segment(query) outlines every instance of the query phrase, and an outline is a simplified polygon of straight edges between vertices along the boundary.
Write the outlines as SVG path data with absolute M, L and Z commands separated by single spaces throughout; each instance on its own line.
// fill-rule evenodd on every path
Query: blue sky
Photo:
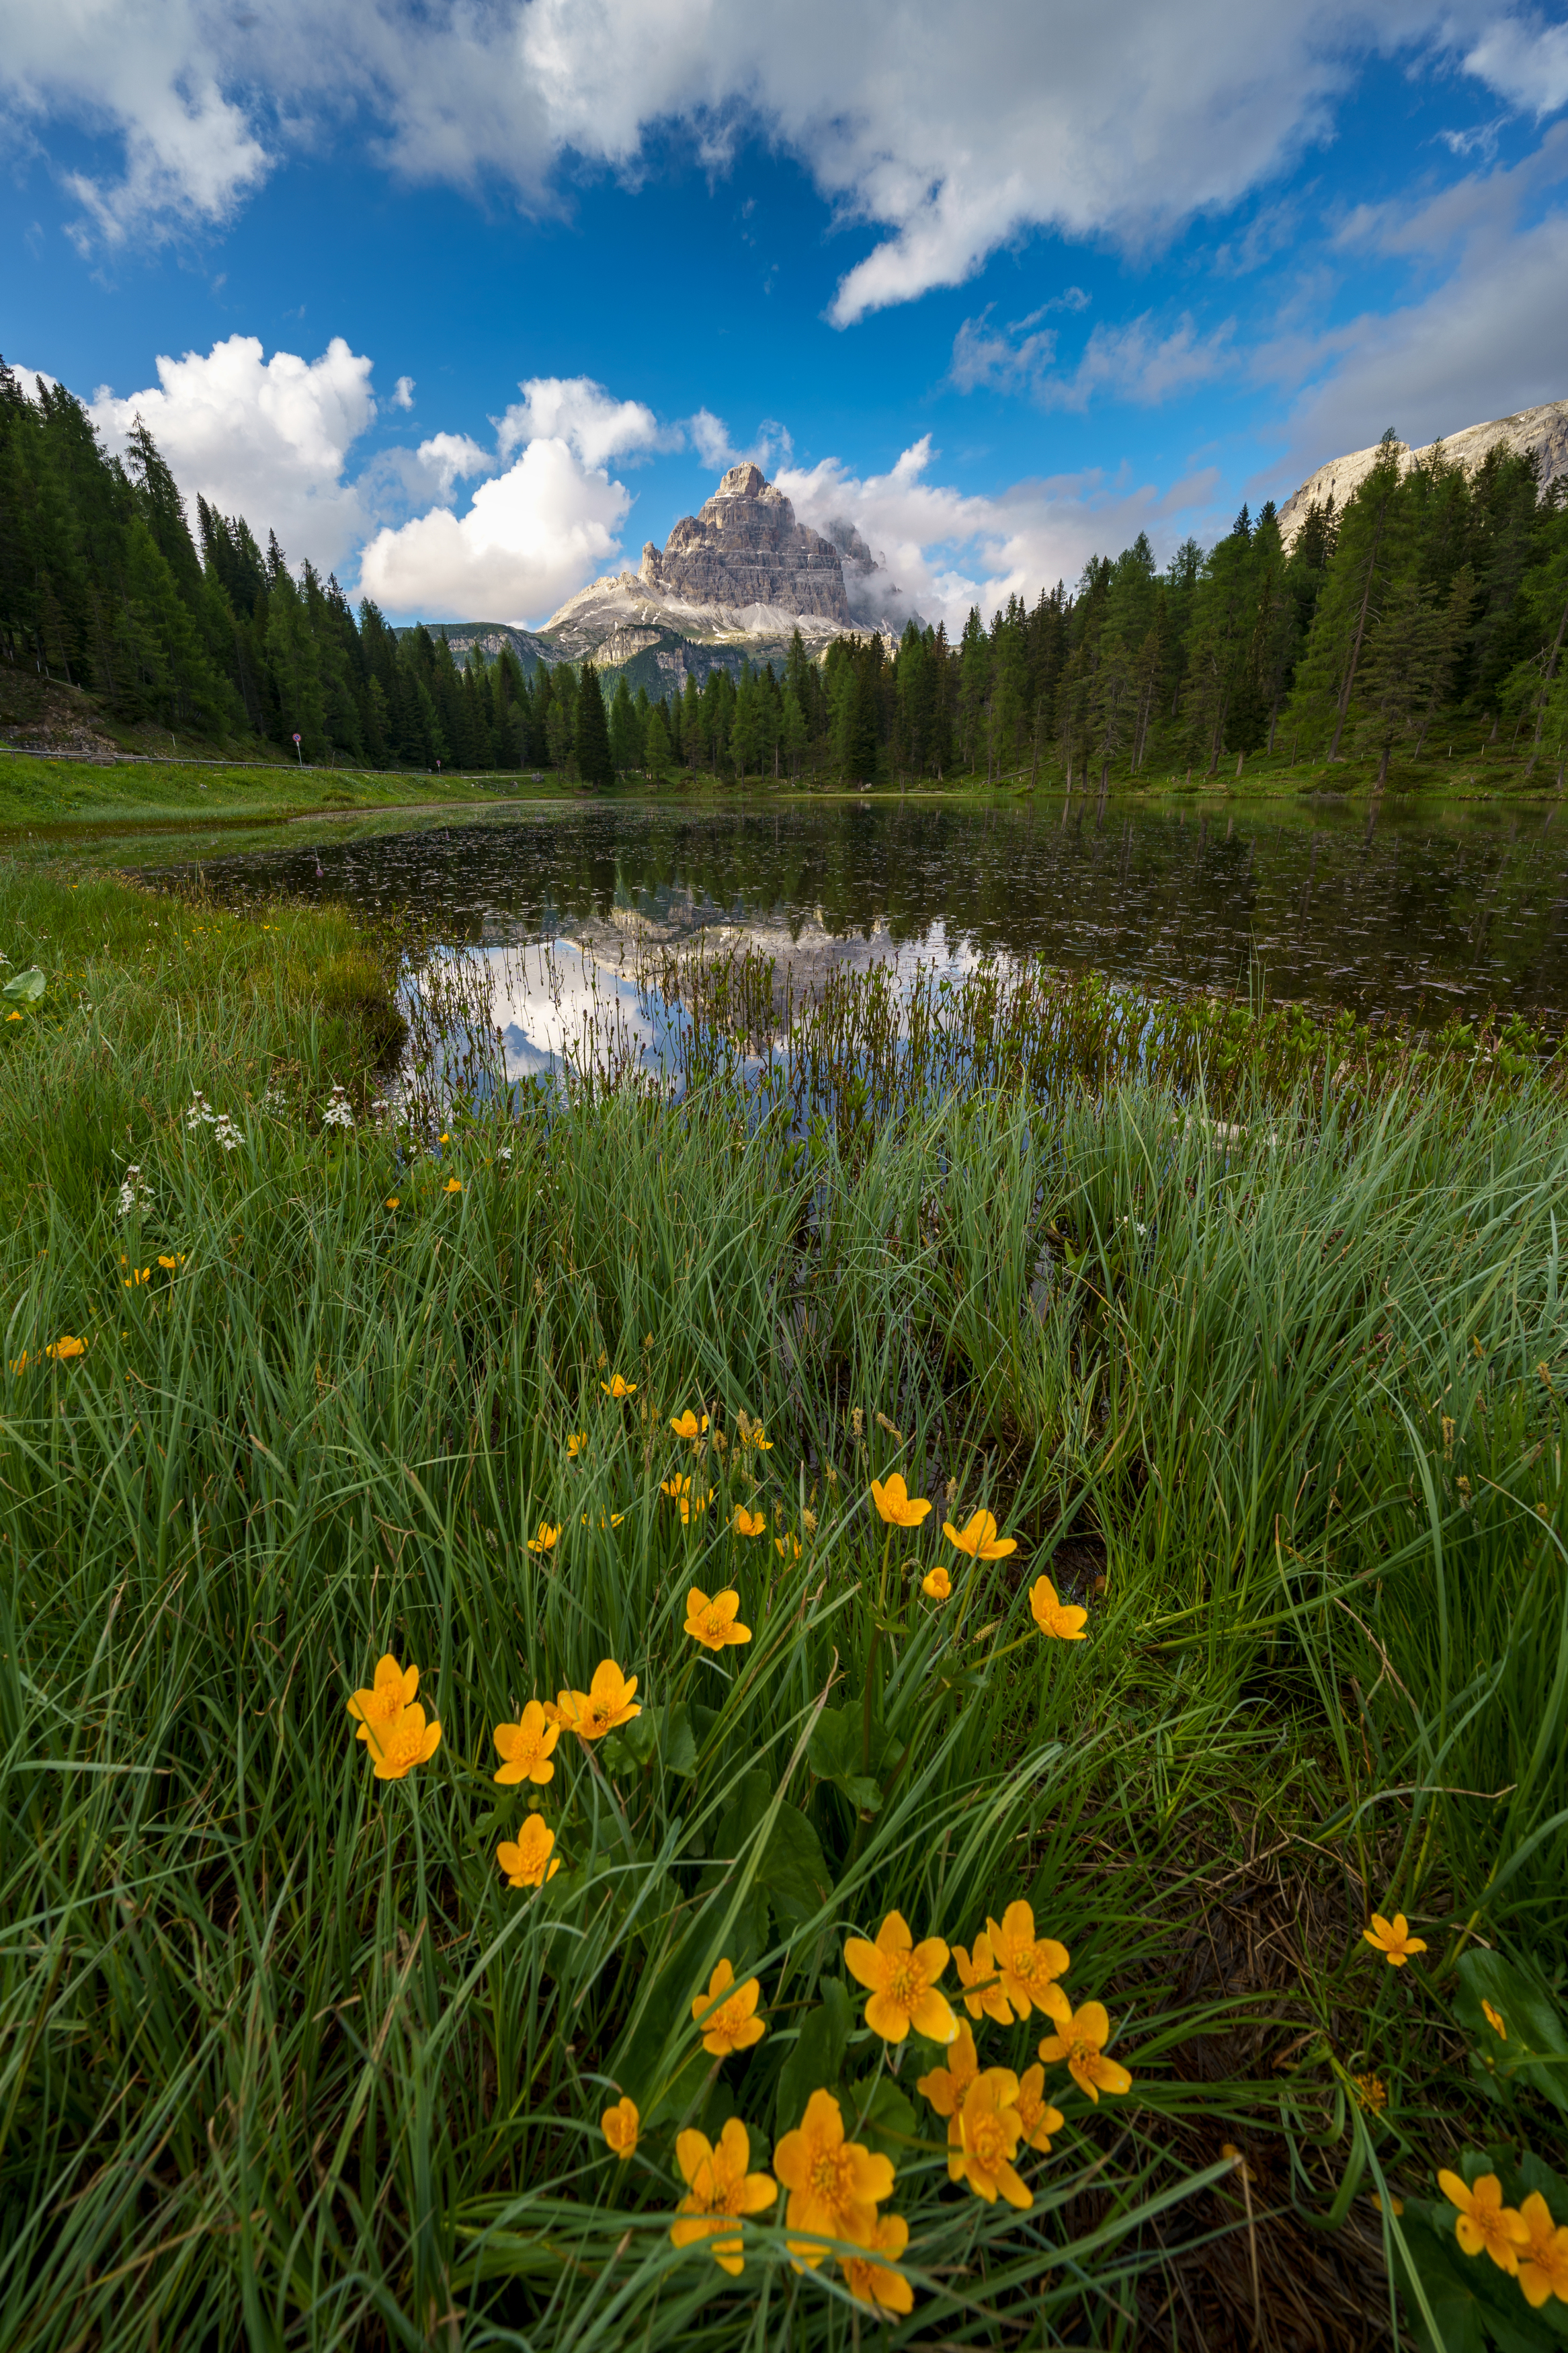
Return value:
M 260 0 L 220 10 L 199 0 L 0 0 L 0 123 L 9 156 L 0 350 L 87 396 L 111 445 L 142 409 L 182 480 L 405 615 L 540 619 L 699 503 L 730 458 L 754 454 L 812 522 L 855 521 L 923 613 L 947 618 L 1065 575 L 1146 527 L 1162 554 L 1393 425 L 1412 442 L 1568 393 L 1568 26 L 1558 9 L 1384 0 L 1377 8 L 1232 0 L 994 0 L 980 8 L 811 0 L 769 14 L 733 0 Z

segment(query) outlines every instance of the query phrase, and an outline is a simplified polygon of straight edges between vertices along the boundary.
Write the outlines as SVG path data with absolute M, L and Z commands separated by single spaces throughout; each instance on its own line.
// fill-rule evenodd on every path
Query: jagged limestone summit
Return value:
M 1439 447 L 1448 461 L 1473 474 L 1494 448 L 1537 457 L 1541 490 L 1568 472 L 1568 400 L 1558 400 L 1468 427 L 1416 449 L 1399 444 L 1405 468 L 1429 459 Z M 1318 469 L 1280 509 L 1279 522 L 1283 543 L 1290 547 L 1313 504 L 1341 509 L 1371 471 L 1379 453 L 1379 444 L 1335 458 Z
M 829 537 L 798 522 L 792 502 L 752 462 L 731 467 L 700 512 L 676 522 L 663 548 L 647 542 L 638 569 L 604 575 L 574 594 L 538 632 L 500 623 L 432 622 L 459 656 L 474 642 L 489 657 L 508 645 L 531 672 L 538 661 L 594 659 L 602 670 L 622 671 L 658 698 L 719 666 L 738 672 L 742 661 L 783 663 L 796 628 L 815 654 L 850 631 L 878 630 L 894 639 L 914 613 L 885 566 L 849 522 L 835 522 Z

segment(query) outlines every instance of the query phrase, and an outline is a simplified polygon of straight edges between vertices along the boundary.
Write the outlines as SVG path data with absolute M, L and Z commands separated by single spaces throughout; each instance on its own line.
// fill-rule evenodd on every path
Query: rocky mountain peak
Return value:
M 741 610 L 756 607 L 853 625 L 839 553 L 832 542 L 796 522 L 793 504 L 752 462 L 731 467 L 698 515 L 679 519 L 661 552 L 652 541 L 644 546 L 638 576 L 645 586 L 659 596 L 699 606 Z
M 709 506 L 717 501 L 739 498 L 756 498 L 765 494 L 776 500 L 782 496 L 766 480 L 754 462 L 745 461 L 727 469 Z

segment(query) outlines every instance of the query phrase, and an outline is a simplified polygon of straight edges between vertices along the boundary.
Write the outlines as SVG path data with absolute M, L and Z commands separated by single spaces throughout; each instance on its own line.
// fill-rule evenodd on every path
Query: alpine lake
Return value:
M 608 1023 L 620 1047 L 656 1067 L 668 1048 L 669 1013 L 647 978 L 661 954 L 754 948 L 807 994 L 833 972 L 890 964 L 901 980 L 919 967 L 960 976 L 984 961 L 1099 969 L 1116 986 L 1166 997 L 1208 989 L 1423 1027 L 1518 1013 L 1557 1038 L 1568 1024 L 1568 816 L 1550 793 L 1531 801 L 1387 795 L 1380 803 L 1327 793 L 1262 801 L 1191 795 L 1164 800 L 790 794 L 695 804 L 670 797 L 511 802 L 480 816 L 425 819 L 311 818 L 265 831 L 97 842 L 97 854 L 153 881 L 201 882 L 220 900 L 330 899 L 374 914 L 410 910 L 437 958 L 459 953 L 488 984 L 510 1073 L 534 1076 L 582 1053 Z

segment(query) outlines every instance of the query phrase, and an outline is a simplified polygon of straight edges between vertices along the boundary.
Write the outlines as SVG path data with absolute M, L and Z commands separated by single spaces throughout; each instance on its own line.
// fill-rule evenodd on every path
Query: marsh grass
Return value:
M 1448 2006 L 1460 1947 L 1493 1944 L 1559 1996 L 1568 1880 L 1568 1601 L 1560 1243 L 1568 1118 L 1539 1072 L 1229 1073 L 1219 1103 L 1140 1045 L 1094 1069 L 999 1067 L 993 1042 L 1026 1021 L 972 1019 L 964 1084 L 895 1084 L 908 1052 L 848 1056 L 889 1030 L 875 1001 L 792 1020 L 816 1096 L 742 1084 L 757 1035 L 709 1004 L 679 1103 L 626 1084 L 503 1095 L 476 997 L 452 1031 L 461 1091 L 375 1113 L 390 1028 L 379 952 L 330 911 L 246 919 L 121 888 L 12 877 L 0 883 L 6 954 L 49 970 L 38 1015 L 0 1029 L 9 1253 L 0 1394 L 0 2337 L 12 2346 L 849 2347 L 876 2326 L 835 2271 L 794 2272 L 778 2216 L 749 2222 L 741 2278 L 669 2243 L 676 2126 L 744 2118 L 759 2166 L 818 2081 L 895 2160 L 916 2304 L 900 2341 L 982 2345 L 1166 2341 L 1179 2294 L 1250 2221 L 1223 2142 L 1271 2153 L 1262 2230 L 1305 2250 L 1323 2220 L 1363 2217 L 1350 2311 L 1379 2295 L 1368 2189 L 1421 2185 L 1483 2112 Z M 889 1911 L 964 1946 L 1016 1897 L 1071 1951 L 1071 1994 L 1108 2003 L 1134 2091 L 1094 2108 L 1057 2072 L 1065 2123 L 1022 2215 L 948 2186 L 943 2126 L 913 2088 L 933 2049 L 889 2063 L 840 1957 Z M 498 1790 L 492 1730 L 610 1658 L 638 1678 L 644 1717 L 591 1751 L 563 1734 L 549 1788 Z M 375 1783 L 343 1707 L 385 1649 L 416 1663 L 443 1744 L 405 1782 Z M 1223 1895 L 1267 1849 L 1286 1856 L 1290 1970 L 1202 1978 Z M 765 2039 L 717 2067 L 699 2051 L 689 2004 L 721 1956 L 763 1980 Z M 737 1586 L 753 1641 L 714 1661 L 681 1632 L 687 1589 Z M 494 1860 L 533 1798 L 564 1868 L 538 1894 L 508 1889 Z M 1367 1913 L 1399 1906 L 1428 1940 L 1424 1964 L 1389 1970 L 1360 1941 Z M 891 1468 L 937 1505 L 921 1532 L 887 1536 L 867 1493 Z M 1090 1611 L 1080 1644 L 1035 1633 L 1027 1593 L 1041 1573 Z M 937 1532 L 986 1506 L 1020 1550 L 970 1568 Z M 643 2145 L 617 2166 L 597 2120 L 622 2090 L 642 2109 Z M 1027 2065 L 1041 2028 L 978 2022 L 984 2064 Z M 1508 2127 L 1544 2147 L 1555 2111 L 1524 2092 Z M 682 1475 L 713 1500 L 684 1526 L 660 1485 Z M 1352 2076 L 1373 2067 L 1390 2088 L 1381 2116 L 1357 2109 Z M 195 1088 L 240 1132 L 232 1151 L 188 1107 Z M 688 1407 L 711 1418 L 700 1455 L 668 1427 Z M 938 1556 L 956 1572 L 945 1609 L 918 1590 Z M 37 1354 L 66 1331 L 89 1344 L 70 1363 Z

